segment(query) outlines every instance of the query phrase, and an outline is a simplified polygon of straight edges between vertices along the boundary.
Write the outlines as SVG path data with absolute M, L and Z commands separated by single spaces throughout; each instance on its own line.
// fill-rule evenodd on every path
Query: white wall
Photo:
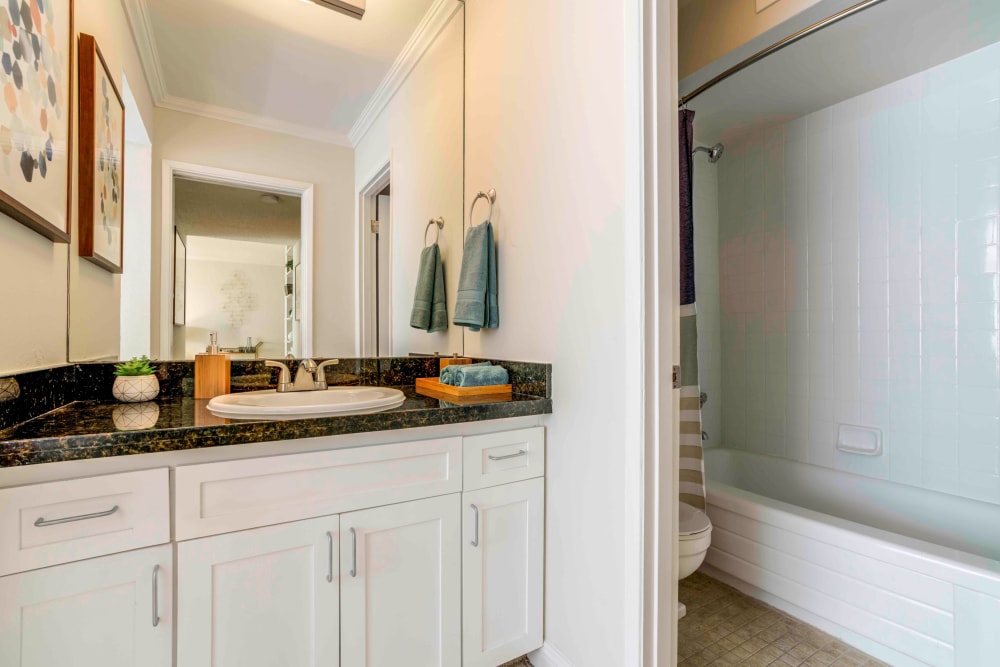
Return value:
M 694 155 L 694 213 L 695 273 L 698 334 L 698 363 L 701 391 L 708 395 L 708 402 L 702 407 L 702 429 L 710 438 L 703 444 L 709 447 L 721 444 L 722 428 L 722 375 L 719 270 L 718 169 L 717 164 L 710 163 L 707 154 L 700 152 Z
M 73 228 L 69 259 L 69 332 L 68 359 L 75 361 L 108 358 L 117 359 L 120 351 L 120 308 L 121 280 L 119 274 L 113 274 L 78 256 L 78 243 L 79 237 L 76 207 L 76 187 L 74 189 Z M 122 5 L 119 0 L 79 0 L 75 6 L 76 31 L 94 36 L 120 92 L 123 84 L 123 76 L 127 77 L 145 128 L 153 128 L 153 103 Z M 129 198 L 130 186 L 126 183 L 125 199 Z M 74 153 L 80 142 L 74 139 Z M 127 236 L 130 231 L 126 227 L 123 232 Z
M 719 165 L 723 372 L 723 427 L 725 444 L 1000 504 L 1000 295 L 998 245 L 1000 206 L 1000 43 L 730 145 Z M 878 458 L 844 454 L 834 448 L 840 422 L 882 429 L 886 452 Z
M 495 187 L 498 194 L 494 217 L 498 246 L 500 329 L 464 334 L 467 355 L 552 362 L 554 413 L 547 421 L 546 643 L 575 667 L 623 665 L 626 646 L 627 597 L 626 464 L 625 386 L 626 302 L 640 297 L 626 292 L 625 155 L 625 10 L 611 3 L 468 0 L 466 7 L 466 202 L 479 190 Z
M 157 108 L 155 114 L 156 129 L 153 148 L 153 176 L 155 185 L 161 183 L 162 160 L 171 160 L 314 183 L 314 355 L 324 357 L 351 355 L 355 347 L 355 296 L 354 153 L 352 149 L 174 111 Z M 153 349 L 159 349 L 160 234 L 153 234 Z M 160 229 L 161 190 L 158 185 L 153 190 L 153 229 Z
M 124 359 L 151 354 L 150 341 L 151 335 L 149 319 L 151 292 L 151 280 L 149 265 L 151 241 L 152 151 L 151 140 L 138 112 L 134 96 L 126 79 L 121 92 L 126 105 L 125 126 L 124 178 L 128 188 L 127 195 L 123 200 L 123 216 L 125 228 L 130 232 L 123 237 L 123 273 L 121 277 L 121 299 L 120 310 L 121 334 L 119 358 Z
M 355 160 L 355 190 L 365 187 L 385 165 L 391 161 L 391 192 L 392 354 L 403 355 L 413 352 L 462 353 L 463 329 L 452 325 L 444 332 L 429 334 L 409 327 L 419 257 L 424 244 L 424 232 L 428 220 L 441 216 L 447 220 L 439 241 L 445 270 L 449 321 L 453 318 L 462 253 L 463 195 L 463 103 L 464 9 L 459 8 L 356 147 Z
M 23 225 L 0 214 L 0 306 L 6 314 L 0 339 L 0 373 L 31 369 L 66 363 L 67 300 L 66 295 L 68 245 L 55 244 Z
M 233 347 L 245 345 L 248 337 L 252 337 L 254 343 L 264 340 L 261 356 L 271 358 L 284 357 L 285 255 L 284 246 L 279 245 L 187 236 L 187 261 L 185 352 L 184 358 L 191 359 L 208 345 L 210 331 L 218 331 L 220 347 Z M 229 309 L 238 307 L 242 314 L 235 323 L 229 318 Z M 224 290 L 230 280 L 241 287 L 237 290 Z

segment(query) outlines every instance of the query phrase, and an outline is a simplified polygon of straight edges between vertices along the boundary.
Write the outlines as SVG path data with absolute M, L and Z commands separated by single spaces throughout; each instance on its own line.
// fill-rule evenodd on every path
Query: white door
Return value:
M 339 517 L 330 516 L 178 543 L 178 622 L 177 665 L 185 667 L 334 667 L 338 666 L 338 595 Z
M 463 542 L 463 667 L 494 667 L 541 647 L 543 639 L 544 492 L 544 479 L 538 478 L 463 494 L 464 529 Z
M 459 667 L 461 663 L 461 630 L 460 493 L 341 515 L 342 538 L 341 545 L 342 655 L 343 667 Z
M 168 667 L 172 664 L 172 552 L 169 544 L 32 571 L 0 578 L 0 665 L 14 667 Z

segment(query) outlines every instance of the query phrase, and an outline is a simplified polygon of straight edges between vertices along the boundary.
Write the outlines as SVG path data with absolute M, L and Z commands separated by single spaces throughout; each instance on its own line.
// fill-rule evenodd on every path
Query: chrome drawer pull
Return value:
M 498 456 L 488 455 L 488 458 L 493 461 L 498 461 L 524 456 L 528 453 L 524 450 L 520 450 L 516 453 L 502 456 Z
M 471 546 L 475 547 L 479 547 L 479 509 L 476 504 L 471 504 L 470 507 L 474 513 L 474 534 L 473 538 L 471 542 Z
M 152 584 L 152 623 L 153 627 L 157 627 L 160 620 L 158 613 L 158 574 L 160 567 L 159 563 L 153 567 Z
M 40 516 L 34 523 L 35 527 L 42 527 L 79 521 L 92 519 L 110 516 L 119 510 L 119 506 L 115 505 L 110 509 L 105 511 L 82 515 L 73 516 L 64 518 L 46 520 Z
M 327 582 L 333 582 L 333 559 L 334 539 L 331 532 L 327 532 L 329 552 L 328 559 L 328 573 L 326 578 Z
M 348 574 L 352 577 L 356 577 L 357 573 L 357 541 L 356 530 L 352 527 L 350 531 L 352 539 L 352 567 Z

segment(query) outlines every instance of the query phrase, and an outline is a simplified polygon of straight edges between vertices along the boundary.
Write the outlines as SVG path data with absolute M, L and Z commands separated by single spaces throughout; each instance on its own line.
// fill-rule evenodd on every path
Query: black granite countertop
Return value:
M 207 409 L 207 400 L 184 397 L 168 397 L 145 403 L 125 404 L 108 401 L 76 401 L 0 432 L 0 467 L 202 448 L 240 444 L 401 429 L 545 414 L 552 412 L 552 399 L 524 394 L 513 394 L 510 401 L 459 405 L 417 394 L 412 387 L 398 387 L 406 396 L 403 406 L 376 413 L 290 420 L 231 420 L 214 416 Z

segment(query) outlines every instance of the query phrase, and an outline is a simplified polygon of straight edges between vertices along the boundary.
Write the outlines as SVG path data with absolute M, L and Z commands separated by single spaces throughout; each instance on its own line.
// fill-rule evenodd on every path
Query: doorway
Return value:
M 358 339 L 360 343 L 358 352 L 362 356 L 393 356 L 392 293 L 392 219 L 391 166 L 387 163 L 359 192 L 360 225 L 359 230 L 359 264 L 360 268 L 358 285 L 359 323 Z
M 314 184 L 166 160 L 162 167 L 161 262 L 159 297 L 159 352 L 161 360 L 186 356 L 183 327 L 174 323 L 186 322 L 186 315 L 175 311 L 175 293 L 187 294 L 186 276 L 176 267 L 177 231 L 174 227 L 177 183 L 182 182 L 217 185 L 255 191 L 257 196 L 296 199 L 298 204 L 298 250 L 287 251 L 295 245 L 281 242 L 287 252 L 282 261 L 281 272 L 287 286 L 289 278 L 294 290 L 291 300 L 283 293 L 282 319 L 288 324 L 289 308 L 297 335 L 293 334 L 294 346 L 286 350 L 288 329 L 284 330 L 285 341 L 278 351 L 308 358 L 313 354 L 313 218 Z M 240 339 L 234 339 L 232 347 L 244 347 L 247 335 L 259 339 L 257 334 L 243 334 Z M 293 262 L 290 272 L 287 267 L 289 258 Z M 183 289 L 178 283 L 178 279 L 184 280 Z
M 387 183 L 383 189 L 376 195 L 376 208 L 374 237 L 375 245 L 375 256 L 376 300 L 375 312 L 376 316 L 376 356 L 391 356 L 391 282 L 389 253 L 391 246 L 391 184 Z
M 174 185 L 175 266 L 173 358 L 193 359 L 195 354 L 204 350 L 211 331 L 217 332 L 219 345 L 234 358 L 282 358 L 287 355 L 300 356 L 301 347 L 299 285 L 294 276 L 301 268 L 300 198 L 293 195 L 280 195 L 264 190 L 197 181 L 177 176 Z

